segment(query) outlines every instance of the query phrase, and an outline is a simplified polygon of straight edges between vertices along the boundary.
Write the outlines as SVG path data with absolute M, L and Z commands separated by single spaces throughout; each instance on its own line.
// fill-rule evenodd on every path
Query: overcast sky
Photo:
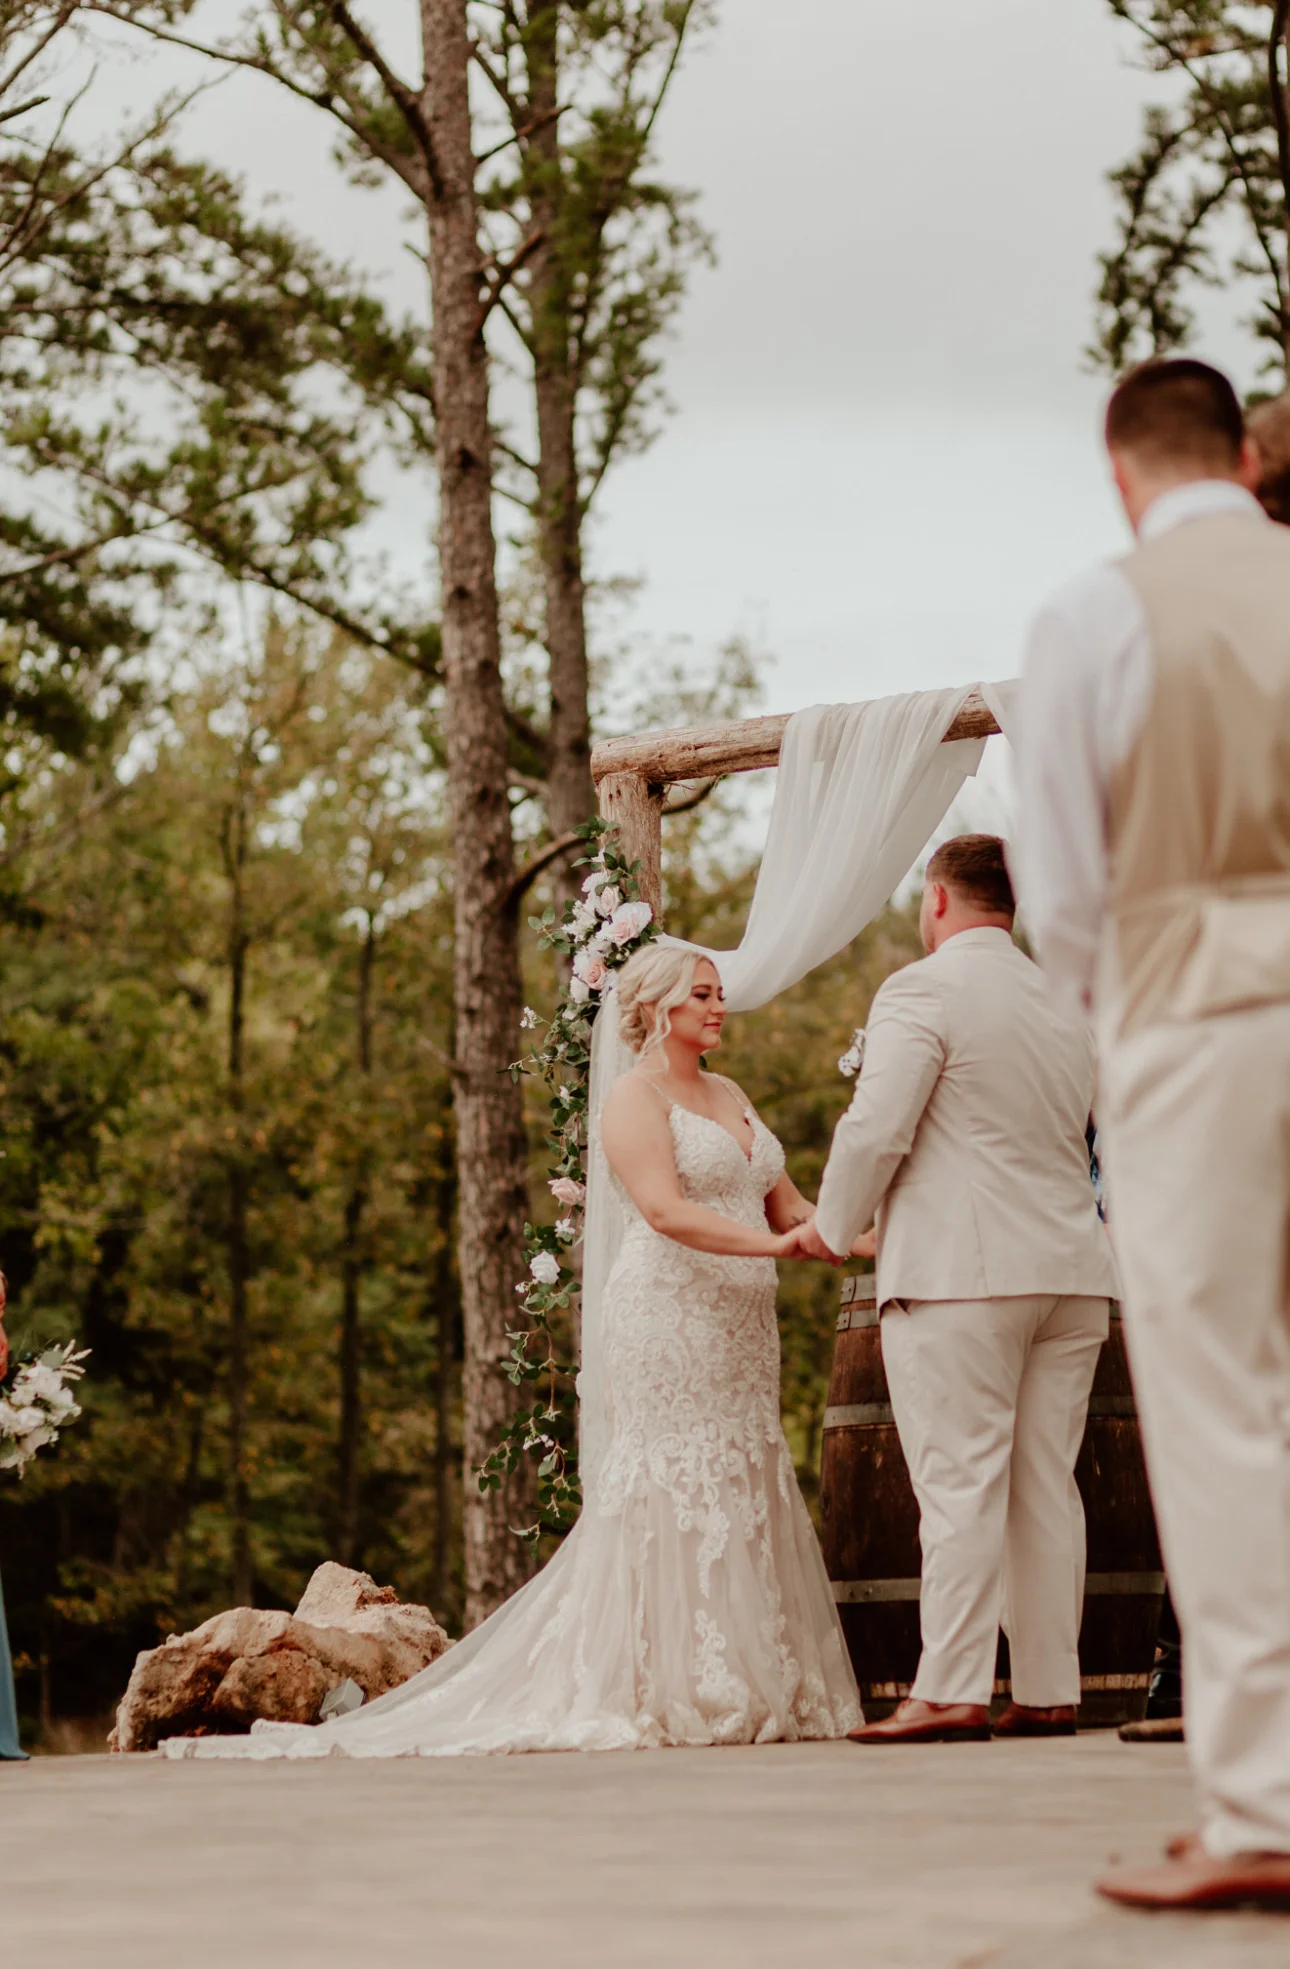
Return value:
M 1127 64 L 1128 46 L 1103 0 L 790 0 L 725 0 L 720 25 L 682 70 L 661 126 L 662 169 L 695 191 L 719 252 L 716 269 L 696 271 L 667 360 L 667 384 L 676 409 L 652 450 L 611 478 L 590 540 L 593 573 L 640 577 L 630 625 L 645 640 L 689 638 L 699 661 L 736 630 L 777 658 L 766 683 L 769 709 L 1016 672 L 1026 617 L 1053 583 L 1124 541 L 1095 435 L 1104 382 L 1083 371 L 1097 252 L 1112 236 L 1106 172 L 1134 141 L 1149 80 Z M 191 128 L 204 149 L 284 193 L 287 212 L 334 251 L 363 258 L 391 293 L 414 298 L 421 273 L 404 247 L 398 201 L 345 190 L 328 162 L 327 119 L 287 106 L 272 86 L 248 79 L 202 104 Z M 402 510 L 383 523 L 396 554 L 421 553 L 420 521 Z M 410 27 L 408 0 L 369 0 L 368 19 Z M 207 0 L 206 20 L 231 26 L 241 0 Z M 138 95 L 138 69 L 113 87 Z
M 1123 540 L 1095 437 L 1102 383 L 1081 372 L 1098 248 L 1109 240 L 1111 207 L 1104 174 L 1134 140 L 1146 79 L 1124 65 L 1124 44 L 1101 0 L 931 0 L 919 6 L 840 0 L 728 0 L 719 34 L 682 77 L 662 139 L 669 171 L 698 188 L 721 255 L 716 271 L 697 274 L 667 375 L 678 412 L 652 453 L 616 476 L 597 541 L 598 558 L 647 578 L 638 613 L 651 627 L 710 639 L 744 626 L 780 658 L 769 689 L 776 708 L 1014 671 L 1026 615 L 1052 583 Z

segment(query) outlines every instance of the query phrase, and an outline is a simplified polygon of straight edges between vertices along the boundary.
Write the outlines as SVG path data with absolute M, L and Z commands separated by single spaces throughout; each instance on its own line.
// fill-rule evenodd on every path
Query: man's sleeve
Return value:
M 1088 1008 L 1094 983 L 1108 883 L 1105 772 L 1104 694 L 1100 672 L 1064 612 L 1054 607 L 1037 617 L 1029 638 L 1018 721 L 1016 756 L 1018 819 L 1010 858 L 1026 925 L 1045 970 L 1072 1007 Z
M 947 1056 L 940 996 L 914 966 L 887 981 L 875 998 L 866 1031 L 864 1061 L 852 1102 L 837 1127 L 820 1191 L 816 1226 L 824 1242 L 837 1255 L 845 1255 L 858 1234 L 867 1229 L 896 1172 L 912 1146 L 916 1131 Z

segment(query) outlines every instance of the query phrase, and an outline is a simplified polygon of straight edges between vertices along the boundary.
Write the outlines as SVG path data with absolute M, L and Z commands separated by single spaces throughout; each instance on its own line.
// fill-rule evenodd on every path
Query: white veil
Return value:
M 710 952 L 721 973 L 729 1009 L 754 1010 L 845 947 L 883 907 L 917 858 L 964 783 L 978 768 L 985 740 L 942 741 L 972 687 L 935 693 L 919 693 L 854 705 L 817 706 L 793 716 L 785 731 L 767 842 L 743 941 L 734 951 Z M 604 1367 L 605 1288 L 623 1235 L 622 1213 L 600 1142 L 599 1119 L 609 1087 L 635 1060 L 621 1036 L 613 989 L 607 990 L 593 1028 L 588 1107 L 588 1184 L 584 1224 L 580 1373 L 580 1464 L 584 1501 L 591 1502 L 613 1427 L 612 1391 Z M 982 690 L 1001 727 L 1011 720 L 1008 686 L 986 687 Z

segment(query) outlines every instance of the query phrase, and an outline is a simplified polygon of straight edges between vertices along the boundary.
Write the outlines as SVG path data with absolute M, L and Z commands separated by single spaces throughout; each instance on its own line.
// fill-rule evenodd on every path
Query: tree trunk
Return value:
M 460 1294 L 453 1261 L 452 1238 L 456 1188 L 450 1141 L 444 1141 L 444 1161 L 435 1191 L 440 1239 L 430 1296 L 436 1324 L 437 1356 L 435 1376 L 435 1522 L 433 1607 L 441 1623 L 452 1596 L 453 1497 L 460 1480 L 452 1429 L 453 1401 L 459 1352 Z
M 342 1311 L 339 1356 L 340 1400 L 336 1525 L 336 1555 L 341 1564 L 355 1568 L 360 1562 L 359 1508 L 359 1478 L 362 1419 L 361 1286 L 366 1267 L 363 1232 L 370 1187 L 369 1154 L 367 1136 L 372 1065 L 371 998 L 376 951 L 376 932 L 369 914 L 360 945 L 356 1000 L 356 1060 L 358 1068 L 361 1136 L 355 1169 L 345 1204 L 342 1249 Z
M 249 1247 L 249 1177 L 245 1129 L 244 1043 L 246 981 L 249 939 L 246 926 L 244 884 L 247 820 L 243 790 L 239 784 L 236 807 L 225 817 L 225 864 L 230 884 L 228 949 L 229 1003 L 227 1042 L 227 1077 L 232 1136 L 228 1175 L 227 1251 L 230 1303 L 228 1372 L 230 1557 L 232 1603 L 237 1606 L 251 1606 L 253 1594 L 247 1443 L 249 1359 L 248 1319 Z
M 517 1283 L 525 1272 L 522 1227 L 526 1209 L 526 1147 L 520 1090 L 505 1071 L 515 1052 L 522 1004 L 516 911 L 507 901 L 514 875 L 491 499 L 491 439 L 469 99 L 470 48 L 465 0 L 421 0 L 424 76 L 422 111 L 434 138 L 437 182 L 430 185 L 428 261 L 434 321 L 433 347 L 448 801 L 455 857 L 455 1109 L 459 1164 L 459 1270 L 463 1297 L 466 1625 L 483 1619 L 529 1575 L 529 1548 L 509 1531 L 522 1505 L 513 1491 L 479 1492 L 474 1474 L 515 1411 L 516 1395 L 503 1370 Z
M 589 687 L 581 536 L 583 516 L 575 448 L 576 401 L 570 276 L 563 247 L 563 183 L 558 119 L 560 6 L 552 4 L 531 8 L 524 42 L 528 73 L 530 205 L 534 227 L 543 240 L 530 261 L 529 291 L 538 447 L 538 540 L 543 571 L 550 702 L 547 809 L 551 833 L 558 838 L 589 819 L 596 810 L 590 767 Z M 557 893 L 563 901 L 577 891 L 577 877 L 562 863 L 554 873 Z

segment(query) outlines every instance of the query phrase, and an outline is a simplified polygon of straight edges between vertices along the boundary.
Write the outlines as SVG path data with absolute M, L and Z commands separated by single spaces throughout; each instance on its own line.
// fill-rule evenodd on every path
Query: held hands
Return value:
M 818 1233 L 813 1217 L 800 1227 L 801 1236 L 797 1255 L 802 1258 L 821 1261 L 838 1268 L 844 1261 L 844 1254 L 835 1254 Z
M 835 1253 L 824 1241 L 816 1228 L 814 1209 L 809 1215 L 776 1238 L 773 1253 L 776 1258 L 824 1262 L 836 1268 L 844 1264 L 848 1258 L 874 1260 L 876 1256 L 876 1234 L 873 1228 L 857 1237 L 846 1254 Z

